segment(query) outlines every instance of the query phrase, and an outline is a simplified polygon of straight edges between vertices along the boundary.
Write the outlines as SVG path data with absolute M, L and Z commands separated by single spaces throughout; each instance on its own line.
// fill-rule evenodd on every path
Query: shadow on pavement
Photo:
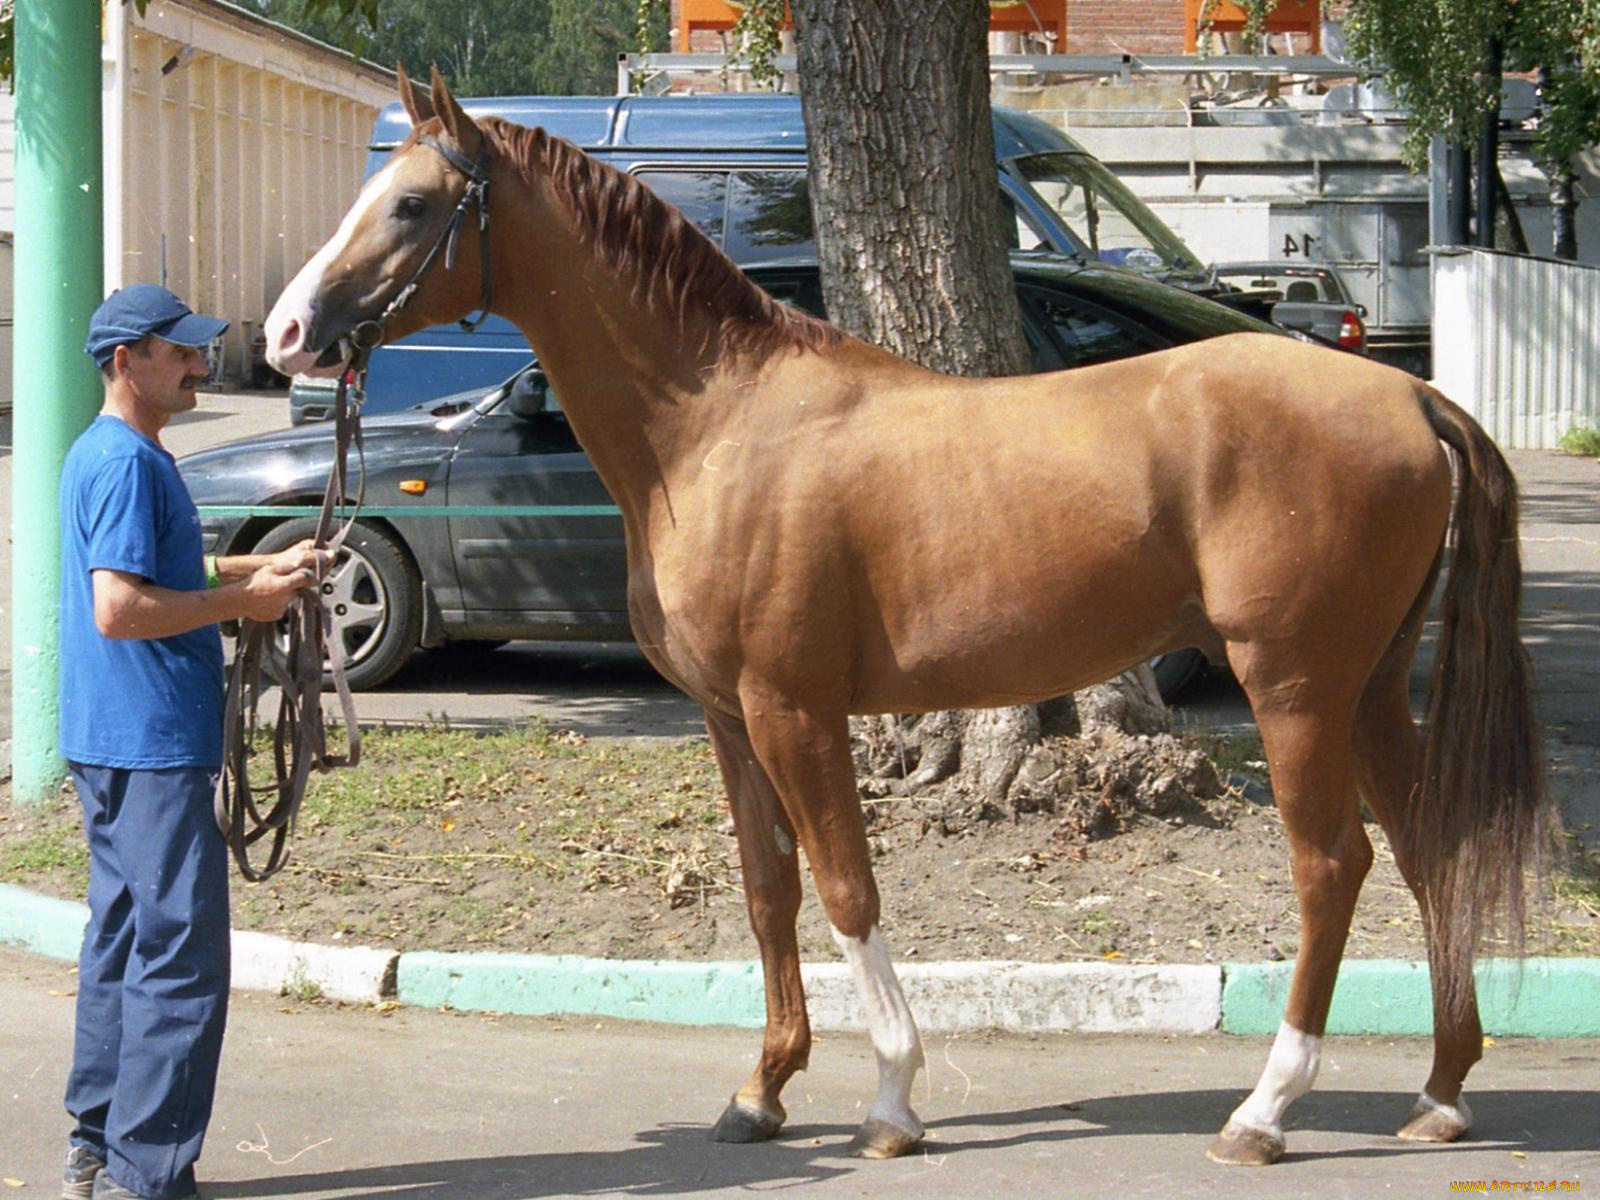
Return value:
M 638 1133 L 636 1146 L 625 1150 L 468 1158 L 274 1177 L 261 1180 L 208 1185 L 208 1193 L 220 1200 L 339 1192 L 343 1200 L 374 1200 L 397 1192 L 412 1200 L 458 1200 L 462 1197 L 541 1197 L 591 1194 L 682 1195 L 733 1188 L 788 1189 L 859 1171 L 865 1186 L 875 1166 L 847 1158 L 846 1145 L 855 1128 L 834 1123 L 787 1127 L 776 1141 L 760 1145 L 711 1147 L 706 1125 L 665 1125 Z M 1394 1159 L 1441 1153 L 1494 1156 L 1489 1172 L 1502 1171 L 1506 1154 L 1578 1153 L 1593 1149 L 1594 1092 L 1499 1090 L 1473 1094 L 1479 1109 L 1475 1132 L 1447 1149 L 1391 1137 L 1415 1100 L 1412 1094 L 1316 1090 L 1297 1102 L 1284 1129 L 1291 1149 L 1273 1170 L 1273 1180 L 1329 1160 Z M 1209 1140 L 1241 1098 L 1237 1088 L 1090 1098 L 1046 1107 L 961 1115 L 930 1122 L 929 1156 L 1005 1151 L 1088 1138 L 1192 1136 Z M 1383 1144 L 1296 1151 L 1296 1136 L 1314 1133 L 1383 1139 Z M 1220 1170 L 1200 1161 L 1195 1170 Z

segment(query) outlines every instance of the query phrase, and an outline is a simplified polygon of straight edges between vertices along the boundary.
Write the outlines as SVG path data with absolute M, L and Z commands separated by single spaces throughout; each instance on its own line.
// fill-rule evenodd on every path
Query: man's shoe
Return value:
M 132 1191 L 115 1182 L 107 1172 L 103 1171 L 95 1178 L 90 1200 L 151 1200 L 151 1198 Z M 202 1200 L 196 1191 L 180 1200 Z
M 96 1179 L 104 1170 L 105 1162 L 91 1151 L 81 1146 L 71 1146 L 68 1151 L 63 1170 L 61 1196 L 62 1200 L 91 1200 Z

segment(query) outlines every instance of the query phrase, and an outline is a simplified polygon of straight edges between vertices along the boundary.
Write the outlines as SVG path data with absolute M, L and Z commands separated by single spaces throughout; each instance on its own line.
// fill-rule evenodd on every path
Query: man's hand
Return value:
M 95 625 L 105 637 L 119 639 L 164 638 L 223 621 L 242 617 L 259 622 L 275 622 L 284 614 L 299 590 L 315 586 L 333 564 L 330 550 L 314 550 L 307 539 L 271 556 L 238 556 L 223 560 L 228 586 L 180 591 L 159 587 L 134 574 L 100 567 L 93 571 Z
M 271 556 L 264 565 L 286 568 L 290 570 L 306 570 L 311 572 L 315 580 L 324 577 L 333 566 L 333 551 L 313 549 L 313 540 L 308 537 Z
M 291 570 L 300 569 L 308 570 L 321 579 L 332 566 L 333 556 L 329 550 L 313 550 L 313 540 L 308 538 L 272 554 L 257 554 L 226 556 L 217 560 L 217 571 L 224 583 L 245 582 L 268 565 L 281 565 Z
M 263 565 L 255 570 L 244 585 L 244 617 L 262 623 L 274 622 L 282 616 L 300 590 L 314 586 L 332 563 L 332 552 L 312 549 L 310 541 L 306 540 L 275 554 Z

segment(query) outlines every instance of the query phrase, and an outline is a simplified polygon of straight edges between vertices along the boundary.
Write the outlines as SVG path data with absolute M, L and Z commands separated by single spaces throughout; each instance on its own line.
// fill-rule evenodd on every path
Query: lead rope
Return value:
M 346 676 L 342 638 L 334 636 L 331 612 L 322 600 L 325 583 L 320 580 L 317 587 L 299 592 L 282 620 L 271 624 L 242 619 L 225 698 L 223 759 L 214 799 L 216 820 L 245 880 L 260 883 L 288 863 L 290 840 L 311 771 L 356 766 L 360 758 L 360 731 Z M 315 549 L 331 551 L 335 561 L 357 517 L 364 495 L 364 456 L 359 418 L 368 358 L 377 338 L 377 327 L 361 326 L 352 336 L 347 370 L 342 373 L 335 401 L 335 455 L 312 542 Z M 273 783 L 259 791 L 249 781 L 248 766 L 259 725 L 258 710 L 263 693 L 263 676 L 279 689 L 278 710 L 272 724 Z M 348 751 L 342 755 L 328 754 L 321 701 L 323 670 L 330 670 L 348 736 Z M 336 517 L 346 509 L 348 451 L 353 444 L 363 467 L 354 505 L 335 530 Z M 252 866 L 249 848 L 270 834 L 271 844 L 264 866 Z M 257 794 L 276 793 L 270 809 L 263 815 Z M 279 628 L 287 633 L 282 653 L 272 641 Z
M 357 765 L 360 755 L 359 728 L 344 671 L 342 639 L 336 637 L 319 588 L 299 594 L 280 623 L 266 624 L 242 620 L 225 699 L 223 761 L 214 798 L 216 820 L 246 881 L 259 882 L 279 871 L 289 859 L 289 842 L 311 770 Z M 336 451 L 312 545 L 338 553 L 355 521 L 364 493 L 364 467 L 355 506 L 338 530 L 333 532 L 334 512 L 345 507 L 347 451 L 351 444 L 362 453 L 359 416 L 369 354 L 383 339 L 383 326 L 408 304 L 442 251 L 449 271 L 454 265 L 459 234 L 469 208 L 478 208 L 482 294 L 479 315 L 459 321 L 463 329 L 473 331 L 488 317 L 492 296 L 488 198 L 489 144 L 485 142 L 474 162 L 433 137 L 420 138 L 468 178 L 468 184 L 437 240 L 407 284 L 403 286 L 378 319 L 361 324 L 342 342 L 347 370 L 342 373 L 335 403 Z M 248 758 L 257 730 L 263 673 L 280 689 L 279 709 L 272 730 L 276 801 L 263 817 L 248 777 Z M 349 739 L 349 751 L 340 757 L 327 754 L 320 696 L 325 661 L 333 677 Z M 273 838 L 266 864 L 258 869 L 251 865 L 248 848 L 269 834 Z M 287 652 L 273 653 L 272 634 L 279 626 L 287 629 Z

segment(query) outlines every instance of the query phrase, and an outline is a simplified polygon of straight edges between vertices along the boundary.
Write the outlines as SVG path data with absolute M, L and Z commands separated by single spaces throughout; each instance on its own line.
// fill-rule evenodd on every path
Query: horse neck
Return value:
M 655 313 L 637 296 L 637 282 L 627 270 L 606 267 L 589 237 L 539 180 L 498 191 L 494 306 L 527 336 L 574 430 L 619 504 L 627 505 L 620 492 L 652 487 L 650 464 L 658 470 L 683 442 L 687 429 L 703 422 L 706 393 L 715 390 L 725 367 L 718 352 L 721 313 L 693 310 L 685 318 Z

